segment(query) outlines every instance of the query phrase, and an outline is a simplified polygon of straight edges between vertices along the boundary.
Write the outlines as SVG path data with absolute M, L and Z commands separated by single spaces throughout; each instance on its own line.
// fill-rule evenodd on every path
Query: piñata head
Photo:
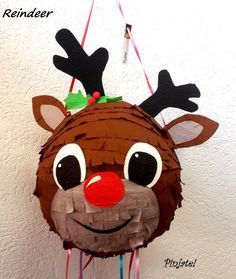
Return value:
M 166 70 L 159 72 L 158 88 L 154 94 L 138 106 L 122 101 L 120 97 L 105 96 L 102 81 L 102 74 L 108 59 L 108 51 L 103 48 L 96 50 L 91 56 L 87 55 L 70 31 L 63 29 L 57 33 L 56 39 L 66 52 L 69 58 L 54 56 L 54 63 L 57 68 L 81 81 L 87 95 L 70 93 L 66 99 L 67 108 L 55 98 L 50 96 L 40 96 L 33 98 L 33 111 L 36 120 L 41 127 L 53 133 L 42 149 L 37 175 L 37 183 L 35 193 L 39 198 L 43 214 L 51 229 L 57 233 L 63 239 L 65 248 L 76 247 L 95 256 L 106 257 L 131 251 L 139 247 L 144 247 L 155 238 L 169 229 L 175 211 L 181 204 L 180 164 L 175 152 L 176 148 L 198 145 L 210 138 L 218 127 L 217 123 L 203 116 L 188 114 L 174 120 L 163 128 L 154 120 L 155 116 L 167 107 L 174 107 L 193 112 L 197 110 L 197 105 L 188 99 L 194 97 L 200 97 L 200 92 L 194 84 L 175 86 Z M 67 110 L 79 110 L 69 114 Z

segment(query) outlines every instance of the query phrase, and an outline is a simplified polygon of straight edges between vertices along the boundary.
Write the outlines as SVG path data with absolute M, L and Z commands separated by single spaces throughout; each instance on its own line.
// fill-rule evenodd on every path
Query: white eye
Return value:
M 62 147 L 57 154 L 54 161 L 53 168 L 53 173 L 54 179 L 59 188 L 67 190 L 76 186 L 80 184 L 85 179 L 86 173 L 86 167 L 85 158 L 83 153 L 79 145 L 72 143 L 73 144 L 68 144 Z
M 140 142 L 134 144 L 129 150 L 125 158 L 124 173 L 125 178 L 137 184 L 144 186 L 151 187 L 156 184 L 161 174 L 162 170 L 162 160 L 160 155 L 156 148 L 146 143 Z

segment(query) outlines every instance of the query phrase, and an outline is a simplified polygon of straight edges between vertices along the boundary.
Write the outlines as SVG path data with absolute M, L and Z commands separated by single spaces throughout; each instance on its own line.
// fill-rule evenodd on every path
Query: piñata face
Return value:
M 39 197 L 43 214 L 49 225 L 51 230 L 55 231 L 64 241 L 64 248 L 76 247 L 99 257 L 106 257 L 122 253 L 146 246 L 149 242 L 169 229 L 175 211 L 181 204 L 180 165 L 175 152 L 175 148 L 188 147 L 203 143 L 213 135 L 219 125 L 212 120 L 200 115 L 187 114 L 175 119 L 162 128 L 153 118 L 166 107 L 175 107 L 191 112 L 195 112 L 199 106 L 188 98 L 200 97 L 200 92 L 194 84 L 175 86 L 168 72 L 164 69 L 159 73 L 158 88 L 155 93 L 138 106 L 121 101 L 122 97 L 110 96 L 105 96 L 102 81 L 102 74 L 108 59 L 108 51 L 103 48 L 96 50 L 92 55 L 88 56 L 70 31 L 62 28 L 57 34 L 56 39 L 68 54 L 68 58 L 54 56 L 54 63 L 57 68 L 81 81 L 86 92 L 86 97 L 81 91 L 69 94 L 65 100 L 68 110 L 83 109 L 70 117 L 65 107 L 59 100 L 51 96 L 39 96 L 33 98 L 33 111 L 35 119 L 41 127 L 53 133 L 42 149 L 37 176 L 37 183 L 35 195 Z
M 168 229 L 174 213 L 182 198 L 179 180 L 180 167 L 170 137 L 153 119 L 136 106 L 123 102 L 106 104 L 97 104 L 86 108 L 72 116 L 65 119 L 60 128 L 56 131 L 43 148 L 38 171 L 37 190 L 44 215 L 52 229 L 56 231 L 64 241 L 73 243 L 77 247 L 91 253 L 103 253 L 114 254 L 124 251 L 129 251 L 148 242 Z M 160 194 L 161 200 L 157 199 Z

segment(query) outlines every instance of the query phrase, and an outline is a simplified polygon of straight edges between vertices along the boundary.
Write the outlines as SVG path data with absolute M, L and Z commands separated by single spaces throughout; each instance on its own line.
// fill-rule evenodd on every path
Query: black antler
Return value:
M 168 107 L 174 107 L 179 108 L 186 111 L 193 112 L 198 109 L 198 105 L 188 99 L 194 97 L 196 98 L 200 97 L 200 92 L 195 84 L 189 84 L 177 86 L 174 85 L 170 76 L 169 72 L 167 70 L 163 70 L 159 72 L 158 81 L 158 88 L 155 93 L 143 102 L 140 106 L 143 110 L 153 117 L 154 117 L 164 109 Z
M 59 43 L 66 52 L 68 56 L 68 58 L 63 57 L 55 55 L 53 58 L 53 62 L 56 67 L 60 70 L 80 80 L 84 87 L 87 94 L 91 94 L 95 91 L 99 91 L 104 96 L 104 91 L 102 83 L 102 75 L 108 60 L 108 51 L 104 48 L 100 48 L 95 51 L 91 56 L 88 56 L 74 36 L 68 29 L 62 29 L 56 33 L 56 39 L 58 43 Z

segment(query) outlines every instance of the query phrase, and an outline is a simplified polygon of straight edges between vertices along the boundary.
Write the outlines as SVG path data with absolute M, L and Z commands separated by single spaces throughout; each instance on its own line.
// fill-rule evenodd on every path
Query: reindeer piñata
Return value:
M 159 73 L 158 88 L 154 94 L 138 106 L 120 100 L 121 98 L 105 96 L 102 81 L 102 74 L 108 59 L 108 53 L 106 49 L 100 48 L 89 57 L 69 30 L 63 29 L 57 33 L 56 39 L 66 52 L 69 58 L 54 56 L 54 64 L 60 70 L 80 80 L 88 97 L 83 96 L 81 92 L 77 94 L 70 93 L 66 100 L 67 108 L 58 100 L 51 96 L 38 96 L 33 98 L 33 110 L 35 118 L 39 125 L 46 130 L 51 131 L 52 135 L 44 145 L 42 149 L 37 175 L 37 183 L 35 195 L 39 198 L 43 215 L 52 230 L 58 234 L 64 241 L 64 248 L 76 247 L 97 257 L 107 257 L 131 251 L 139 247 L 144 247 L 154 239 L 168 230 L 176 209 L 181 206 L 182 196 L 181 197 L 180 164 L 175 152 L 176 148 L 195 146 L 204 142 L 210 138 L 218 127 L 217 123 L 201 115 L 186 114 L 174 120 L 163 128 L 153 119 L 164 109 L 170 107 L 174 107 L 191 112 L 197 111 L 198 106 L 188 98 L 200 97 L 200 92 L 194 84 L 175 86 L 172 81 L 168 72 L 164 70 Z M 68 114 L 67 109 L 84 108 L 73 114 Z

